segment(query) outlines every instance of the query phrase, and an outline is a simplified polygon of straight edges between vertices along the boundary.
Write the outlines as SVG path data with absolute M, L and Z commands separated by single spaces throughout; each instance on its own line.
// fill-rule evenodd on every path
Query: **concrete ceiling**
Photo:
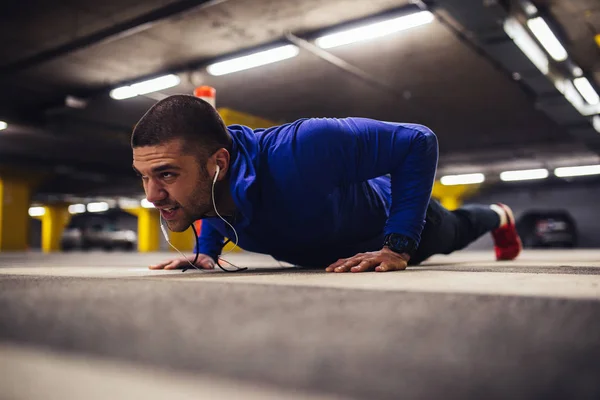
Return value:
M 178 1 L 112 0 L 101 4 L 88 0 L 51 2 L 27 0 L 8 4 L 0 16 L 0 119 L 9 122 L 10 128 L 0 133 L 0 162 L 55 172 L 42 186 L 39 193 L 105 193 L 140 190 L 130 169 L 131 155 L 127 142 L 132 125 L 156 99 L 144 96 L 116 102 L 107 95 L 110 88 L 174 70 L 182 76 L 182 84 L 162 94 L 191 93 L 196 85 L 207 84 L 216 87 L 218 106 L 231 108 L 281 122 L 312 116 L 359 116 L 429 125 L 440 139 L 440 170 L 476 165 L 542 162 L 562 157 L 594 157 L 598 155 L 586 140 L 571 134 L 572 126 L 559 123 L 538 106 L 537 94 L 486 51 L 486 47 L 509 39 L 500 31 L 501 20 L 483 28 L 484 14 L 475 12 L 466 18 L 455 10 L 473 3 L 484 11 L 512 15 L 515 1 L 447 0 L 423 3 L 439 17 L 433 23 L 368 42 L 332 49 L 328 52 L 364 72 L 381 85 L 360 79 L 304 49 L 297 58 L 217 78 L 206 74 L 204 66 L 216 59 L 285 40 L 286 31 L 308 40 L 327 28 L 373 16 L 417 9 L 407 0 L 305 0 L 290 2 L 267 0 Z M 547 0 L 534 2 L 554 22 L 570 54 L 597 85 L 600 81 L 600 50 L 592 39 L 600 30 L 600 7 L 596 1 L 574 0 L 568 2 Z M 70 95 L 85 100 L 87 107 L 80 109 L 65 107 L 65 97 Z
M 597 84 L 600 82 L 600 48 L 591 38 L 596 35 L 600 34 L 600 2 L 596 0 L 567 1 L 563 0 L 542 0 L 535 3 L 554 17 L 557 23 L 556 31 L 562 41 L 569 44 L 569 51 L 576 58 L 583 69 L 592 75 Z

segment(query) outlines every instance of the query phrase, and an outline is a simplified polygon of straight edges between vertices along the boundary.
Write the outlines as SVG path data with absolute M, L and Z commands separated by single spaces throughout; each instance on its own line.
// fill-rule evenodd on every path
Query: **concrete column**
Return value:
M 431 197 L 437 198 L 444 207 L 452 211 L 460 207 L 465 199 L 474 194 L 478 191 L 480 185 L 456 185 L 448 186 L 442 185 L 439 181 L 435 181 Z
M 32 190 L 34 183 L 21 177 L 8 176 L 0 171 L 0 251 L 26 251 L 29 247 L 29 217 L 28 213 Z
M 195 247 L 195 237 L 191 227 L 183 232 L 176 232 L 168 231 L 171 244 L 183 253 L 193 251 Z M 169 246 L 171 251 L 175 252 L 175 249 Z
M 127 208 L 126 211 L 138 217 L 138 252 L 154 252 L 160 250 L 160 235 L 163 235 L 160 231 L 159 216 L 158 209 L 150 208 L 137 207 L 139 208 Z
M 68 204 L 53 204 L 44 207 L 45 212 L 43 216 L 41 216 L 42 226 L 42 251 L 46 253 L 61 251 L 61 239 L 65 228 L 72 218 L 68 210 Z

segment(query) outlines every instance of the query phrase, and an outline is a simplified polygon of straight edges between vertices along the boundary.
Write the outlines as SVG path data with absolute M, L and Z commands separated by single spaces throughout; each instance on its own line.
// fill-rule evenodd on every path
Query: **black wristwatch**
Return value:
M 392 233 L 385 236 L 384 243 L 383 245 L 393 251 L 400 254 L 408 254 L 411 258 L 415 252 L 417 248 L 416 242 L 411 238 L 401 234 Z

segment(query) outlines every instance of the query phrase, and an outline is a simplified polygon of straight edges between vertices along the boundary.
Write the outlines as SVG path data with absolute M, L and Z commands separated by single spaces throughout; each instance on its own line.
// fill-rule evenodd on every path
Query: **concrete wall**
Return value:
M 600 248 L 600 182 L 580 178 L 579 180 L 568 183 L 560 183 L 544 186 L 537 184 L 526 185 L 522 183 L 511 185 L 506 185 L 483 192 L 476 196 L 467 200 L 468 203 L 477 203 L 490 204 L 494 202 L 502 202 L 512 207 L 516 219 L 526 211 L 531 209 L 546 210 L 554 210 L 561 209 L 569 211 L 575 220 L 579 233 L 579 240 L 578 247 L 585 248 Z M 474 250 L 491 249 L 493 245 L 490 235 L 486 235 L 468 247 Z

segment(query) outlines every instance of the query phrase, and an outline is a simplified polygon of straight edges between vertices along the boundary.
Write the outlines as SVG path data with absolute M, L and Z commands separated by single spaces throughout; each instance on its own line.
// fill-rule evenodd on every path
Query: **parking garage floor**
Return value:
M 219 271 L 149 271 L 147 265 L 172 257 L 173 253 L 146 254 L 89 252 L 45 255 L 38 253 L 0 253 L 0 394 L 7 399 L 195 398 L 294 399 L 463 399 L 600 398 L 600 251 L 547 251 L 526 251 L 517 261 L 496 263 L 491 252 L 461 252 L 448 256 L 437 256 L 418 267 L 391 273 L 332 274 L 317 270 L 300 270 L 257 254 L 234 254 L 225 258 L 250 270 L 232 274 Z

